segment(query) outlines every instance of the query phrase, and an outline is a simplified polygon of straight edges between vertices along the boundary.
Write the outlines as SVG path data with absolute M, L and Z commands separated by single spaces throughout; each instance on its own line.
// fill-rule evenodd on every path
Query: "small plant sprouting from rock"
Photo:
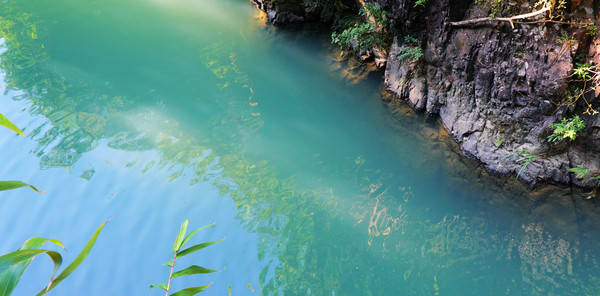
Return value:
M 571 37 L 567 32 L 563 31 L 561 36 L 559 37 L 559 41 L 565 44 L 570 47 L 574 46 L 576 43 L 577 42 L 575 38 Z
M 423 52 L 422 48 L 418 44 L 419 40 L 409 35 L 404 37 L 405 46 L 400 49 L 400 53 L 398 56 L 399 59 L 404 60 L 408 60 L 414 62 L 421 60 L 423 56 Z
M 503 7 L 503 0 L 476 0 L 476 3 L 482 6 L 489 8 L 490 10 L 489 17 L 494 18 L 502 11 Z
M 592 23 L 584 25 L 585 31 L 586 29 L 586 34 L 593 37 L 597 34 L 598 30 L 598 26 Z
M 568 171 L 568 172 L 575 173 L 575 177 L 579 179 L 582 179 L 586 177 L 590 172 L 590 170 L 586 168 L 570 168 Z
M 592 177 L 589 176 L 592 175 L 592 171 L 590 169 L 586 168 L 582 168 L 576 167 L 578 168 L 571 168 L 567 171 L 575 174 L 575 178 L 582 180 L 583 184 L 591 181 L 591 186 L 595 186 L 596 188 L 600 187 L 600 176 L 599 174 L 598 176 L 596 171 L 596 176 Z M 591 197 L 595 196 L 595 194 L 596 190 L 592 191 L 594 192 Z
M 583 63 L 576 63 L 576 67 L 574 67 L 573 71 L 573 75 L 577 77 L 579 79 L 583 81 L 587 81 L 591 79 L 596 75 L 595 68 L 595 67 L 589 64 Z
M 502 137 L 495 140 L 494 143 L 494 144 L 496 148 L 500 148 L 502 145 L 504 141 L 504 137 L 502 135 Z
M 553 129 L 553 133 L 548 137 L 548 141 L 553 143 L 558 142 L 563 140 L 567 140 L 572 141 L 576 139 L 578 132 L 585 128 L 585 124 L 581 118 L 577 115 L 570 118 L 564 118 L 560 123 L 556 123 L 550 124 L 549 128 Z
M 187 218 L 182 224 L 172 249 L 173 257 L 169 262 L 165 263 L 166 266 L 170 267 L 170 272 L 167 284 L 166 283 L 151 285 L 150 288 L 159 288 L 165 290 L 165 296 L 169 296 L 171 285 L 173 279 L 182 276 L 200 274 L 213 273 L 218 271 L 205 268 L 197 265 L 193 265 L 187 268 L 174 272 L 175 264 L 176 260 L 180 258 L 205 248 L 211 245 L 223 241 L 221 240 L 197 244 L 185 249 L 181 250 L 190 239 L 199 231 L 208 227 L 215 226 L 212 224 L 196 229 L 188 234 L 186 235 L 189 222 Z M 212 283 L 206 284 L 208 285 L 186 288 L 171 295 L 172 296 L 189 296 L 198 294 L 211 285 Z
M 429 0 L 416 0 L 414 5 L 415 9 L 417 7 L 423 7 L 421 8 L 425 7 L 428 1 Z
M 339 33 L 335 32 L 332 33 L 331 38 L 332 43 L 340 46 L 344 48 L 364 49 L 368 49 L 376 47 L 384 47 L 386 38 L 384 31 L 387 24 L 387 12 L 385 11 L 376 3 L 366 2 L 364 7 L 360 9 L 359 13 L 365 21 L 358 21 L 353 24 Z
M 517 159 L 517 163 L 522 163 L 521 167 L 516 177 L 518 179 L 522 173 L 529 165 L 532 161 L 540 157 L 541 156 L 537 154 L 529 151 L 523 150 L 519 152 L 518 151 L 517 155 L 519 158 Z

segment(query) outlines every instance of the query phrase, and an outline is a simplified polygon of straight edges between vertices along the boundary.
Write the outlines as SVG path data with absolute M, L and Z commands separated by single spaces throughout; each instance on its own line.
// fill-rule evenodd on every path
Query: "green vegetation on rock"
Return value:
M 577 115 L 570 118 L 564 118 L 560 123 L 556 123 L 550 124 L 549 128 L 553 129 L 553 133 L 548 137 L 548 141 L 553 143 L 558 142 L 564 140 L 574 141 L 576 139 L 578 132 L 585 128 L 585 124 L 580 117 Z
M 357 50 L 364 49 L 369 49 L 377 47 L 385 47 L 387 38 L 384 32 L 387 25 L 387 12 L 383 10 L 379 4 L 368 2 L 360 9 L 359 14 L 363 19 L 360 21 L 356 21 L 340 33 L 334 32 L 332 33 L 331 38 L 332 43 L 348 49 L 353 49 Z

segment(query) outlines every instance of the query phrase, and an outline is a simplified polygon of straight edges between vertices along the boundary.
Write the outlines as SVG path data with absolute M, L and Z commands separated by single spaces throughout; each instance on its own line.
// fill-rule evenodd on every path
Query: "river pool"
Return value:
M 286 31 L 265 25 L 263 16 L 246 0 L 115 0 L 93 1 L 69 0 L 0 0 L 0 112 L 21 127 L 28 136 L 17 136 L 5 129 L 0 130 L 0 180 L 24 180 L 47 192 L 43 195 L 27 189 L 3 191 L 0 212 L 0 254 L 15 250 L 28 237 L 39 236 L 60 239 L 67 247 L 65 262 L 73 259 L 100 223 L 110 219 L 86 261 L 49 295 L 163 295 L 148 285 L 166 281 L 169 270 L 165 265 L 180 224 L 188 217 L 192 228 L 214 223 L 215 227 L 199 232 L 195 241 L 225 240 L 178 261 L 179 267 L 196 264 L 221 272 L 175 279 L 174 289 L 213 282 L 206 295 L 600 295 L 599 264 L 600 206 L 568 188 L 545 186 L 530 190 L 512 177 L 489 176 L 476 162 L 465 159 L 438 121 L 413 111 L 404 104 L 386 104 L 381 72 L 345 57 L 328 44 L 327 35 L 313 31 Z M 51 263 L 40 256 L 26 272 L 13 295 L 34 295 L 50 277 Z

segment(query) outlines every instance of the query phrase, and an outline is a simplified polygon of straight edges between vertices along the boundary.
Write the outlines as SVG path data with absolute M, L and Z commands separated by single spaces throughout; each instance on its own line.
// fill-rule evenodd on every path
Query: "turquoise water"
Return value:
M 215 222 L 215 227 L 199 233 L 197 241 L 226 240 L 181 260 L 180 267 L 195 264 L 221 271 L 214 274 L 175 279 L 175 289 L 213 282 L 206 295 L 254 295 L 598 295 L 600 288 L 597 247 L 600 207 L 569 189 L 545 186 L 531 191 L 511 178 L 490 177 L 475 163 L 463 158 L 440 124 L 399 104 L 384 104 L 381 73 L 342 56 L 328 45 L 327 36 L 312 31 L 288 32 L 264 26 L 264 18 L 246 0 L 190 0 L 22 1 L 6 0 L 0 3 L 1 56 L 0 111 L 25 131 L 28 137 L 16 136 L 5 129 L 0 131 L 0 180 L 26 180 L 48 193 L 41 195 L 26 189 L 1 192 L 0 254 L 12 251 L 30 236 L 60 238 L 68 248 L 66 262 L 72 260 L 101 222 L 111 219 L 85 263 L 49 295 L 162 295 L 161 291 L 149 290 L 149 285 L 166 281 L 171 247 L 181 222 L 188 217 L 193 228 Z M 50 275 L 51 263 L 39 257 L 26 272 L 14 295 L 31 295 L 40 290 Z

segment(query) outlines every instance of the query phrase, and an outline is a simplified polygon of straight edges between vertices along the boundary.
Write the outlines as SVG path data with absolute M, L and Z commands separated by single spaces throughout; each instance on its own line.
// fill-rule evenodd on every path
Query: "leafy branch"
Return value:
M 366 2 L 360 10 L 358 14 L 362 17 L 363 21 L 358 21 L 346 28 L 341 33 L 333 32 L 331 36 L 331 42 L 345 48 L 353 48 L 357 49 L 364 48 L 384 47 L 386 38 L 385 34 L 383 34 L 388 21 L 387 12 L 377 3 Z
M 562 104 L 575 105 L 580 99 L 584 100 L 586 107 L 584 114 L 595 115 L 599 113 L 586 98 L 589 93 L 596 92 L 600 86 L 600 72 L 596 65 L 585 63 L 576 63 L 572 74 L 567 77 L 572 80 L 570 82 L 579 83 L 579 87 L 574 87 L 568 91 L 566 102 Z
M 549 127 L 553 129 L 553 133 L 548 137 L 548 141 L 553 143 L 567 139 L 571 141 L 575 141 L 578 132 L 585 128 L 585 124 L 578 115 L 568 119 L 564 118 L 560 123 L 552 123 Z
M 198 228 L 186 235 L 189 222 L 187 218 L 182 224 L 172 249 L 173 257 L 169 262 L 165 263 L 166 266 L 170 267 L 168 282 L 166 283 L 151 285 L 150 288 L 159 288 L 165 290 L 165 296 L 169 296 L 169 295 L 173 278 L 189 275 L 213 273 L 217 271 L 194 265 L 179 271 L 174 272 L 176 260 L 182 257 L 198 251 L 209 246 L 222 241 L 221 240 L 197 244 L 183 250 L 181 250 L 185 245 L 196 233 L 205 228 L 214 226 L 214 224 L 207 225 L 203 227 Z M 171 295 L 172 296 L 192 296 L 204 291 L 208 287 L 213 283 L 206 284 L 208 285 L 186 288 Z

